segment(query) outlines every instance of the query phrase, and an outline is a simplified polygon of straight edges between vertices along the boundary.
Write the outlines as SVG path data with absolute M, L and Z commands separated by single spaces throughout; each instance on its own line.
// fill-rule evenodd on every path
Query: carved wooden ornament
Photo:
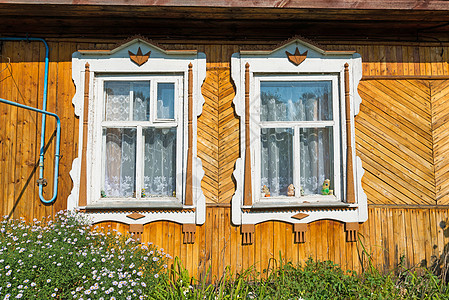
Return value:
M 297 66 L 303 62 L 306 59 L 308 51 L 303 52 L 302 55 L 297 47 L 294 54 L 292 54 L 287 51 L 285 51 L 288 59 L 291 62 L 295 65 Z
M 305 243 L 305 234 L 307 230 L 308 227 L 307 224 L 303 224 L 299 223 L 300 224 L 294 224 L 294 242 L 297 243 Z
M 137 53 L 135 54 L 130 51 L 128 51 L 129 55 L 131 60 L 139 66 L 140 66 L 147 62 L 151 53 L 151 51 L 149 51 L 145 54 L 143 54 L 141 49 L 139 46 Z
M 143 224 L 130 224 L 129 229 L 130 234 L 137 240 L 140 241 L 142 240 L 143 228 Z
M 303 213 L 299 213 L 294 215 L 291 217 L 299 220 L 300 220 L 305 218 L 309 216 L 308 214 Z
M 127 217 L 132 219 L 135 220 L 145 217 L 145 216 L 139 213 L 134 213 L 127 215 Z
M 186 244 L 194 244 L 195 240 L 196 226 L 196 224 L 183 224 L 182 229 L 184 236 L 183 243 Z
M 357 235 L 359 228 L 359 223 L 355 222 L 348 222 L 350 223 L 345 223 L 346 239 L 347 242 L 356 242 L 357 240 Z
M 241 226 L 242 240 L 242 244 L 245 245 L 253 244 L 254 240 L 255 225 L 253 224 L 244 224 Z

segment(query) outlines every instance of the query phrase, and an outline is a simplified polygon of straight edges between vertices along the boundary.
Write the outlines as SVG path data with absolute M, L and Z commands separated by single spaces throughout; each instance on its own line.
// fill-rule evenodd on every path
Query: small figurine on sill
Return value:
M 146 197 L 145 188 L 142 188 L 141 193 L 141 198 L 145 198 Z
M 329 189 L 330 185 L 330 181 L 331 180 L 328 179 L 324 180 L 323 187 L 321 193 L 322 191 L 322 195 L 330 195 L 330 191 Z
M 265 197 L 270 197 L 271 195 L 269 189 L 265 184 L 262 188 L 262 195 Z
M 288 187 L 287 192 L 287 196 L 295 196 L 295 188 L 293 184 L 290 184 Z
M 302 196 L 306 195 L 305 194 L 303 187 L 300 187 L 300 195 Z
M 106 192 L 103 190 L 101 190 L 101 198 L 105 198 L 106 196 Z

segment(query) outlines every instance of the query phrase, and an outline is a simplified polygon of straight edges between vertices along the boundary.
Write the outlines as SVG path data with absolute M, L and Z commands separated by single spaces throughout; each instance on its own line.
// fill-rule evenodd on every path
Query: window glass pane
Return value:
M 147 128 L 143 130 L 144 140 L 145 138 L 144 149 L 144 193 L 145 197 L 164 196 L 174 196 L 176 189 L 176 128 L 164 129 Z
M 158 83 L 157 88 L 157 119 L 174 119 L 174 105 L 175 87 L 175 83 Z
M 300 129 L 300 170 L 301 176 L 300 181 L 305 195 L 318 194 L 322 194 L 323 184 L 326 179 L 330 179 L 330 185 L 329 189 L 333 190 L 334 185 L 333 178 L 334 180 L 333 166 L 334 162 L 333 147 L 333 134 L 332 127 L 327 127 L 325 128 L 304 128 Z
M 134 99 L 133 100 L 133 120 L 138 121 L 148 121 L 150 118 L 150 81 L 144 81 L 142 82 L 134 82 L 132 83 Z
M 261 100 L 260 121 L 317 121 L 332 120 L 332 88 L 331 81 L 262 81 L 260 85 Z
M 108 81 L 110 82 L 105 82 L 104 86 L 106 94 L 105 115 L 105 121 L 129 121 L 130 98 L 129 100 L 130 90 L 130 83 L 128 82 Z
M 103 150 L 105 159 L 105 181 L 102 196 L 109 197 L 133 197 L 135 189 L 136 142 L 136 129 L 124 128 L 106 128 L 103 132 L 106 138 L 106 143 Z
M 289 128 L 280 128 L 276 129 L 272 128 L 261 129 L 261 180 L 262 190 L 264 185 L 269 189 L 271 196 L 287 196 L 287 187 L 293 183 L 293 129 Z

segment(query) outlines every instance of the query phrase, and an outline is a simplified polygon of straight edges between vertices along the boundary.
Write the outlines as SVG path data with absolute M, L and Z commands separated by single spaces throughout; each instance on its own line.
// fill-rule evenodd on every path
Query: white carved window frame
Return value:
M 73 183 L 73 188 L 67 200 L 67 209 L 83 209 L 93 222 L 116 221 L 128 224 L 144 224 L 150 222 L 162 220 L 176 222 L 182 224 L 203 224 L 205 220 L 205 197 L 201 189 L 201 181 L 204 175 L 201 161 L 197 156 L 197 117 L 201 115 L 204 99 L 201 93 L 201 86 L 206 76 L 206 58 L 204 53 L 200 53 L 195 50 L 165 50 L 143 39 L 136 38 L 119 46 L 112 50 L 88 50 L 75 52 L 72 57 L 72 78 L 76 88 L 76 92 L 72 101 L 75 108 L 75 115 L 79 117 L 79 130 L 78 157 L 74 159 L 70 173 Z M 181 114 L 182 130 L 182 195 L 175 200 L 143 200 L 137 201 L 102 199 L 99 194 L 96 184 L 100 175 L 98 168 L 101 164 L 102 155 L 98 130 L 101 130 L 102 113 L 97 111 L 103 107 L 103 91 L 99 91 L 105 78 L 113 78 L 118 75 L 120 79 L 140 80 L 176 78 L 180 82 L 176 85 L 183 88 L 180 92 L 182 100 L 177 103 L 178 107 L 174 114 Z M 87 146 L 86 158 L 87 190 L 86 205 L 80 206 L 80 182 L 83 142 L 84 102 L 86 62 L 89 66 L 89 94 Z M 188 142 L 188 122 L 189 64 L 193 74 L 192 95 L 193 99 L 192 114 L 192 205 L 185 205 L 186 173 Z M 147 53 L 151 51 L 148 60 L 140 66 L 131 60 L 129 52 L 136 53 Z M 141 215 L 138 220 L 127 217 L 132 212 L 137 212 Z
M 237 159 L 233 175 L 236 181 L 236 191 L 231 201 L 232 211 L 232 221 L 234 225 L 256 224 L 268 221 L 282 221 L 294 224 L 303 223 L 308 223 L 323 219 L 330 219 L 345 222 L 364 222 L 368 219 L 367 198 L 362 188 L 361 181 L 364 172 L 361 159 L 355 154 L 355 136 L 354 117 L 358 114 L 361 100 L 356 88 L 362 76 L 362 64 L 360 55 L 352 51 L 325 51 L 315 45 L 298 38 L 289 41 L 276 49 L 268 51 L 252 50 L 242 50 L 238 53 L 233 54 L 231 61 L 231 75 L 236 87 L 236 95 L 233 101 L 236 113 L 240 118 L 240 150 L 241 156 Z M 344 195 L 328 203 L 306 203 L 285 197 L 281 197 L 273 201 L 268 198 L 261 199 L 258 174 L 260 169 L 260 160 L 258 134 L 254 134 L 259 125 L 258 116 L 256 122 L 252 117 L 257 113 L 260 100 L 257 94 L 261 77 L 275 78 L 283 77 L 301 80 L 315 76 L 325 78 L 336 78 L 340 103 L 339 108 L 334 114 L 339 114 L 339 125 L 341 132 L 339 143 L 346 145 L 347 139 L 345 124 L 346 120 L 345 111 L 345 64 L 348 64 L 349 76 L 350 121 L 355 200 L 355 203 L 345 203 Z M 247 63 L 249 68 L 250 146 L 252 206 L 244 206 L 245 150 L 245 74 Z M 289 60 L 285 52 L 294 53 L 298 50 L 302 54 L 307 51 L 307 58 L 297 66 Z M 339 153 L 342 163 L 342 170 L 346 169 L 346 146 Z M 345 178 L 344 171 L 340 182 L 346 195 Z M 300 219 L 292 217 L 302 212 L 305 216 Z

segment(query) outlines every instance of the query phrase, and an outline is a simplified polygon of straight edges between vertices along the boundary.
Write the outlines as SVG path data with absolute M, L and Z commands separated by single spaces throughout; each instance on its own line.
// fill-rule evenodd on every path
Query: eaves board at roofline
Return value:
M 207 1 L 201 0 L 137 0 L 130 1 L 126 0 L 36 0 L 0 0 L 0 3 L 19 4 L 33 4 L 70 5 L 99 5 L 122 6 L 148 6 L 181 7 L 189 6 L 198 7 L 216 7 L 239 8 L 297 8 L 312 9 L 327 8 L 350 9 L 379 9 L 380 6 L 383 9 L 418 10 L 443 10 L 448 9 L 448 5 L 447 1 L 441 0 L 419 1 L 421 0 L 398 0 L 394 1 L 382 0 L 367 0 L 363 1 L 355 0 L 282 0 L 278 1 L 266 0 L 251 1 L 235 0 L 211 0 Z

